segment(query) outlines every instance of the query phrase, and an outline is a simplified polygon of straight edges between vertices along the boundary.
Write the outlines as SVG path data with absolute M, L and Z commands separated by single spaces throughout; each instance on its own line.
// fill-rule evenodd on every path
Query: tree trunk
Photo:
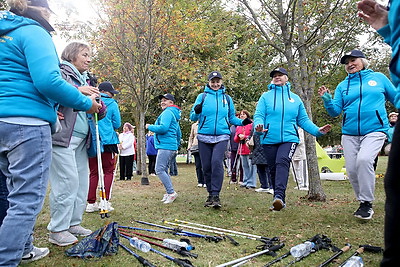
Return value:
M 141 180 L 141 184 L 144 185 L 149 185 L 148 175 L 146 165 L 146 151 L 145 124 L 145 114 L 140 112 L 139 113 L 139 119 L 138 140 L 138 155 L 140 158 L 138 164 L 140 164 L 140 168 L 142 176 Z

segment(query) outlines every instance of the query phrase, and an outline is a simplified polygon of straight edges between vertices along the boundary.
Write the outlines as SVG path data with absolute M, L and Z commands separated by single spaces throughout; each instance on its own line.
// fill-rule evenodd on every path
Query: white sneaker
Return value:
M 109 212 L 114 210 L 115 209 L 111 206 L 111 202 L 106 202 L 107 204 L 107 209 Z
M 86 209 L 85 211 L 89 213 L 91 213 L 99 210 L 99 207 L 97 202 L 93 203 L 94 204 L 89 203 L 87 204 Z
M 173 201 L 177 198 L 178 194 L 175 192 L 171 194 L 168 194 L 166 200 L 162 203 L 167 204 L 169 204 L 173 202 L 175 202 Z
M 203 184 L 199 183 L 198 185 L 197 183 L 197 187 L 203 187 Z
M 55 244 L 59 246 L 66 246 L 77 243 L 78 241 L 78 239 L 72 234 L 69 231 L 65 230 L 66 231 L 56 232 L 51 232 L 49 236 L 49 242 Z
M 203 188 L 206 188 L 208 186 L 205 184 L 203 184 Z
M 267 192 L 268 193 L 273 195 L 274 194 L 274 190 L 271 188 L 269 188 Z
M 168 195 L 169 194 L 164 194 L 162 200 L 161 198 L 161 202 L 163 202 L 167 199 Z
M 268 194 L 269 189 L 267 188 L 268 189 L 263 188 L 259 188 L 254 190 L 256 191 L 254 192 L 267 192 Z
M 79 225 L 74 225 L 76 226 L 71 226 L 67 231 L 76 236 L 87 236 L 91 234 L 92 232 L 92 231 L 83 227 Z
M 21 263 L 27 263 L 38 260 L 48 255 L 49 253 L 49 249 L 47 248 L 40 248 L 33 246 L 33 247 L 32 251 L 23 256 L 21 260 Z

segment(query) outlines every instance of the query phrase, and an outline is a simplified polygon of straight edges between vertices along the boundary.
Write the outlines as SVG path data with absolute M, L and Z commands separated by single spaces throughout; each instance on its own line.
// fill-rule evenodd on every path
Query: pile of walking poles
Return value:
M 163 223 L 173 227 L 137 220 L 131 222 L 146 226 L 141 227 L 125 226 L 119 225 L 118 228 L 122 240 L 127 240 L 134 249 L 129 248 L 120 241 L 120 246 L 130 253 L 144 266 L 155 266 L 153 263 L 136 253 L 137 250 L 145 253 L 150 252 L 157 254 L 173 262 L 177 265 L 187 267 L 196 266 L 190 260 L 194 261 L 201 256 L 201 251 L 199 254 L 192 253 L 195 248 L 190 239 L 203 239 L 209 242 L 217 243 L 226 241 L 235 246 L 240 245 L 240 239 L 248 239 L 260 242 L 256 248 L 258 252 L 251 254 L 217 265 L 217 267 L 234 266 L 242 266 L 240 265 L 254 266 L 255 262 L 251 260 L 264 255 L 274 257 L 273 259 L 263 258 L 264 263 L 264 267 L 271 266 L 279 262 L 279 266 L 291 266 L 316 253 L 322 250 L 328 250 L 334 253 L 326 260 L 317 266 L 322 267 L 330 265 L 332 262 L 338 264 L 337 260 L 343 254 L 351 250 L 352 246 L 347 243 L 340 249 L 332 244 L 331 239 L 324 235 L 316 235 L 306 240 L 302 243 L 293 246 L 285 253 L 278 255 L 278 251 L 285 247 L 284 243 L 280 241 L 278 237 L 270 238 L 248 233 L 231 230 L 202 224 L 175 219 L 174 222 L 163 220 Z M 340 266 L 344 267 L 357 266 L 364 266 L 361 256 L 362 252 L 368 252 L 377 253 L 382 252 L 382 248 L 368 245 L 360 245 L 358 249 L 346 259 L 341 262 Z M 169 237 L 163 238 L 154 236 L 147 232 L 159 233 L 176 236 L 174 238 Z M 153 247 L 157 247 L 166 250 L 170 253 L 176 254 L 186 258 L 180 258 L 172 256 Z M 151 226 L 151 228 L 143 228 L 143 227 Z M 262 261 L 259 258 L 257 262 Z M 203 234 L 198 232 L 206 232 Z

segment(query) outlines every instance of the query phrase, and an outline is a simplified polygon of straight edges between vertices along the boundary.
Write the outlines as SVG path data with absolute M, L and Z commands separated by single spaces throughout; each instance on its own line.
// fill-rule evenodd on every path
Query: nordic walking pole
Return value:
M 321 264 L 320 263 L 319 267 L 323 267 L 329 265 L 331 262 L 342 254 L 348 251 L 349 249 L 350 251 L 351 246 L 348 242 L 347 244 L 332 256 L 327 260 Z
M 281 244 L 273 246 L 268 249 L 252 254 L 235 260 L 225 263 L 215 266 L 218 267 L 225 267 L 231 265 L 248 260 L 249 259 L 265 254 L 276 251 L 284 247 L 284 244 L 282 242 Z
M 292 166 L 294 177 L 298 190 L 300 190 L 300 188 L 297 177 L 293 162 L 293 160 L 290 160 Z
M 130 249 L 124 245 L 120 243 L 118 244 L 128 252 L 134 256 L 143 266 L 152 267 L 157 267 L 151 263 L 147 260 L 139 255 L 135 253 Z
M 273 260 L 269 262 L 265 265 L 262 267 L 268 267 L 278 262 L 287 257 L 291 255 L 290 251 Z
M 264 239 L 269 240 L 270 238 L 257 235 L 250 234 L 236 231 L 220 228 L 206 225 L 190 222 L 177 219 L 174 220 L 174 221 L 186 224 L 194 225 L 202 227 L 216 230 L 230 233 L 247 236 L 256 238 L 260 239 Z
M 181 229 L 168 227 L 147 222 L 137 220 L 133 220 L 136 222 L 147 225 L 158 227 L 165 229 L 167 229 L 173 231 L 177 233 L 184 233 L 189 235 L 187 236 L 203 238 L 207 240 L 208 241 L 218 242 L 222 240 L 223 240 L 223 238 L 216 236 L 210 236 L 186 231 Z
M 100 199 L 100 215 L 103 220 L 105 217 L 109 217 L 108 210 L 105 188 L 104 183 L 104 174 L 102 166 L 101 150 L 100 143 L 100 139 L 98 123 L 98 114 L 94 112 L 95 122 L 96 141 L 97 159 L 98 171 L 99 183 L 100 191 L 99 189 Z
M 209 229 L 200 228 L 188 225 L 180 224 L 169 222 L 164 220 L 164 223 L 177 226 L 184 227 L 191 229 L 219 234 L 225 236 L 235 236 L 249 239 L 254 240 L 260 241 L 265 243 L 268 242 L 272 241 L 276 241 L 279 239 L 275 238 L 272 238 L 272 239 L 264 237 L 259 237 L 261 238 L 244 235 L 238 233 L 231 233 L 225 232 Z

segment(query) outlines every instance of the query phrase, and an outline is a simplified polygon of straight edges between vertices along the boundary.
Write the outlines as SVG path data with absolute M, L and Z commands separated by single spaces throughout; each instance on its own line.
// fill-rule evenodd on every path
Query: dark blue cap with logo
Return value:
M 159 95 L 158 97 L 160 100 L 164 98 L 168 100 L 170 100 L 174 102 L 175 102 L 175 99 L 173 95 L 168 93 L 167 93 L 163 95 Z
M 100 83 L 98 87 L 99 90 L 102 91 L 106 91 L 112 93 L 114 95 L 119 93 L 119 91 L 115 90 L 113 86 L 110 81 L 106 81 L 101 83 Z
M 351 51 L 347 53 L 342 57 L 340 61 L 342 65 L 343 64 L 346 64 L 346 59 L 350 57 L 361 58 L 365 58 L 365 55 L 359 50 L 351 50 Z
M 288 72 L 286 71 L 287 70 L 281 67 L 277 67 L 279 68 L 276 68 L 270 72 L 270 77 L 273 77 L 276 72 L 281 73 L 288 76 Z
M 222 77 L 221 73 L 217 71 L 215 71 L 211 72 L 208 76 L 208 79 L 209 81 L 213 79 L 213 78 L 217 78 L 222 79 Z

